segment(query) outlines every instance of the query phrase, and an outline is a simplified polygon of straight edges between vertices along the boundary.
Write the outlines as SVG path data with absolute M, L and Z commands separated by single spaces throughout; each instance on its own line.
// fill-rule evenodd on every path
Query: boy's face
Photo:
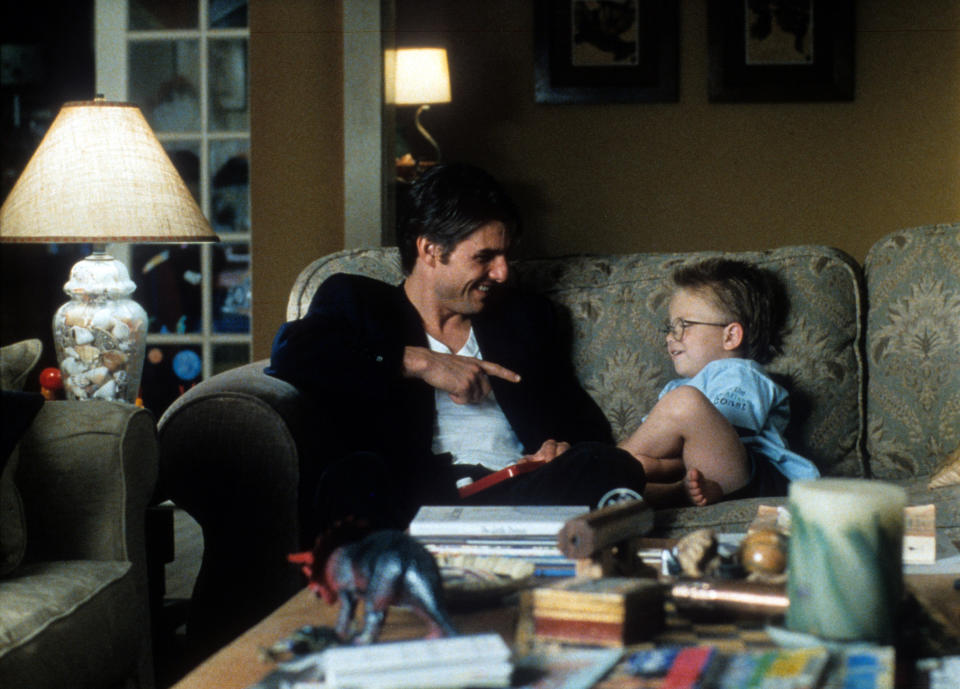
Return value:
M 736 357 L 740 341 L 733 326 L 738 324 L 730 324 L 724 314 L 704 292 L 690 289 L 679 289 L 674 294 L 669 305 L 669 318 L 671 324 L 681 321 L 694 321 L 698 324 L 688 324 L 683 330 L 683 335 L 679 340 L 671 333 L 666 334 L 666 344 L 677 374 L 685 378 L 694 377 L 706 364 L 719 359 Z

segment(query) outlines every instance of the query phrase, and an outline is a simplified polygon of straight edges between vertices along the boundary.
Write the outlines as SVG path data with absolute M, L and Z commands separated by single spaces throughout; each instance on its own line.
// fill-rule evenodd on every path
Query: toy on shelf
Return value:
M 405 533 L 395 530 L 380 530 L 359 538 L 360 531 L 347 525 L 338 525 L 318 537 L 314 550 L 288 555 L 289 561 L 302 565 L 302 570 L 309 580 L 309 588 L 329 605 L 341 601 L 335 629 L 339 636 L 360 645 L 377 641 L 390 604 L 408 605 L 426 618 L 431 626 L 427 638 L 457 635 L 445 609 L 441 575 L 434 559 L 420 543 Z M 352 638 L 350 634 L 351 624 L 360 598 L 365 601 L 365 623 L 362 631 Z

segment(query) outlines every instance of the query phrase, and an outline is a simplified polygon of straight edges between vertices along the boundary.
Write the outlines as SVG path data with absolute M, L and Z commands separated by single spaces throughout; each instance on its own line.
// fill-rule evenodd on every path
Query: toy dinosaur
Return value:
M 443 604 L 442 580 L 436 562 L 421 544 L 405 533 L 394 530 L 379 530 L 351 542 L 351 529 L 339 526 L 318 537 L 314 550 L 288 555 L 289 561 L 300 565 L 309 582 L 308 587 L 328 604 L 334 604 L 339 599 L 341 604 L 335 628 L 339 637 L 357 644 L 371 643 L 377 640 L 390 604 L 408 605 L 428 621 L 430 628 L 427 638 L 457 635 Z M 359 599 L 365 600 L 365 623 L 362 632 L 351 638 L 351 625 Z

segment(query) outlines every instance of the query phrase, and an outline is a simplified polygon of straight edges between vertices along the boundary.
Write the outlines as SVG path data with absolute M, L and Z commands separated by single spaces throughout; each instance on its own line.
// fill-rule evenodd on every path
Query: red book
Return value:
M 697 689 L 699 682 L 709 663 L 714 652 L 714 648 L 706 646 L 684 648 L 678 653 L 670 669 L 660 685 L 660 689 Z
M 511 465 L 481 478 L 463 487 L 459 488 L 459 497 L 465 498 L 470 496 L 505 480 L 512 477 L 524 474 L 539 468 L 548 462 L 537 460 L 532 460 Z

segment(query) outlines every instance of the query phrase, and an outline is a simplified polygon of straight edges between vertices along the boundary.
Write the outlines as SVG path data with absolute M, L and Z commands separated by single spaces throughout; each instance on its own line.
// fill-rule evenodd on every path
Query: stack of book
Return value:
M 417 689 L 471 687 L 487 687 L 496 688 L 509 686 L 513 668 L 510 649 L 498 635 L 490 633 L 429 640 L 402 641 L 328 649 L 323 656 L 325 686 L 331 689 Z
M 533 592 L 533 616 L 535 636 L 541 640 L 605 646 L 624 646 L 647 639 L 662 627 L 665 618 L 663 589 L 655 580 L 620 577 L 598 579 L 570 579 L 550 586 L 538 587 Z
M 534 564 L 534 576 L 573 576 L 575 569 L 575 560 L 565 557 L 558 546 L 557 537 L 566 522 L 589 511 L 586 506 L 425 506 L 420 509 L 410 525 L 409 532 L 433 554 L 442 566 L 446 560 L 462 556 L 512 558 L 524 560 Z

